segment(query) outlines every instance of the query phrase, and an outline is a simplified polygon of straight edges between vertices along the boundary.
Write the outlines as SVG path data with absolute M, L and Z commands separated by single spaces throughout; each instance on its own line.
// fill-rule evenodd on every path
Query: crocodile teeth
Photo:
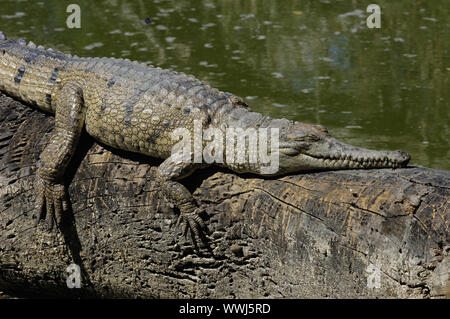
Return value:
M 32 48 L 36 48 L 36 44 L 31 41 L 29 41 L 27 45 L 28 47 Z
M 26 40 L 24 38 L 20 38 L 16 41 L 21 45 L 26 45 Z

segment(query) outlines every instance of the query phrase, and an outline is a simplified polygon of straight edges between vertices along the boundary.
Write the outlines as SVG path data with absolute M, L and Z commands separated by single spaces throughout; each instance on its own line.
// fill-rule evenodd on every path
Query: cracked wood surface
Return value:
M 167 298 L 258 298 L 262 297 L 289 298 L 444 297 L 449 291 L 449 214 L 450 172 L 417 167 L 393 170 L 352 170 L 292 175 L 274 179 L 254 178 L 212 168 L 200 171 L 183 182 L 193 191 L 196 199 L 205 209 L 204 216 L 211 231 L 211 250 L 195 251 L 189 240 L 184 240 L 175 224 L 178 215 L 159 196 L 153 180 L 157 160 L 111 149 L 96 143 L 85 134 L 68 172 L 72 213 L 66 215 L 67 226 L 60 232 L 48 233 L 43 225 L 33 228 L 34 202 L 33 183 L 39 156 L 53 129 L 53 118 L 7 97 L 0 97 L 0 290 L 17 295 L 140 297 Z M 68 289 L 66 285 L 66 266 L 77 263 L 83 271 L 82 289 Z

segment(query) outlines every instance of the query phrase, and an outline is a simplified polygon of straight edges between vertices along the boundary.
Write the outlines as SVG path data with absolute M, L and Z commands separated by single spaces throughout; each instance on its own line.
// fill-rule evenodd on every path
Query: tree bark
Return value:
M 205 211 L 204 217 L 211 233 L 210 250 L 205 247 L 195 250 L 189 238 L 185 239 L 176 223 L 177 213 L 159 196 L 153 178 L 158 160 L 109 148 L 98 144 L 85 133 L 66 175 L 72 211 L 65 215 L 65 226 L 50 233 L 43 224 L 33 227 L 35 217 L 33 183 L 40 154 L 51 136 L 54 118 L 5 96 L 0 96 L 0 290 L 16 295 L 154 298 L 372 298 L 408 298 L 449 297 L 449 214 L 450 172 L 418 167 L 320 172 L 286 176 L 274 179 L 237 175 L 229 171 L 210 168 L 198 172 L 184 181 Z M 67 284 L 69 264 L 79 265 L 81 272 L 81 288 L 68 289 Z

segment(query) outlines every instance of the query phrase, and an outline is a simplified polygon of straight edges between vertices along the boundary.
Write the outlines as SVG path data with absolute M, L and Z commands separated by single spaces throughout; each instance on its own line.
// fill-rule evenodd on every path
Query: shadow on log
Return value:
M 96 143 L 85 133 L 68 173 L 72 213 L 65 215 L 66 222 L 62 232 L 49 233 L 42 224 L 34 228 L 34 205 L 33 182 L 40 154 L 53 129 L 53 118 L 9 98 L 0 96 L 0 290 L 19 296 L 35 295 L 44 296 L 176 298 L 366 298 L 381 297 L 406 298 L 449 297 L 449 224 L 450 172 L 417 167 L 398 169 L 333 171 L 287 176 L 276 179 L 265 179 L 238 175 L 222 170 L 209 169 L 201 171 L 183 182 L 193 190 L 196 199 L 205 209 L 205 216 L 211 235 L 212 254 L 206 249 L 195 251 L 189 239 L 184 239 L 175 223 L 178 215 L 163 200 L 159 200 L 153 179 L 156 160 L 107 148 Z M 82 267 L 81 289 L 67 287 L 67 267 L 74 263 Z

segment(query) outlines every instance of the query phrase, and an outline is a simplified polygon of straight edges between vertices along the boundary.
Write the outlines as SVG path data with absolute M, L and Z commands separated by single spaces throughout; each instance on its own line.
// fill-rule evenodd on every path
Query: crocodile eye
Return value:
M 299 141 L 303 141 L 307 139 L 308 139 L 308 135 L 304 132 L 302 131 L 300 132 L 295 132 L 294 140 Z
M 308 134 L 307 136 L 307 140 L 310 141 L 319 141 L 321 139 L 318 135 L 314 134 Z
M 320 125 L 315 125 L 315 128 L 321 132 L 326 133 L 328 133 L 327 127 L 326 129 L 324 126 Z

